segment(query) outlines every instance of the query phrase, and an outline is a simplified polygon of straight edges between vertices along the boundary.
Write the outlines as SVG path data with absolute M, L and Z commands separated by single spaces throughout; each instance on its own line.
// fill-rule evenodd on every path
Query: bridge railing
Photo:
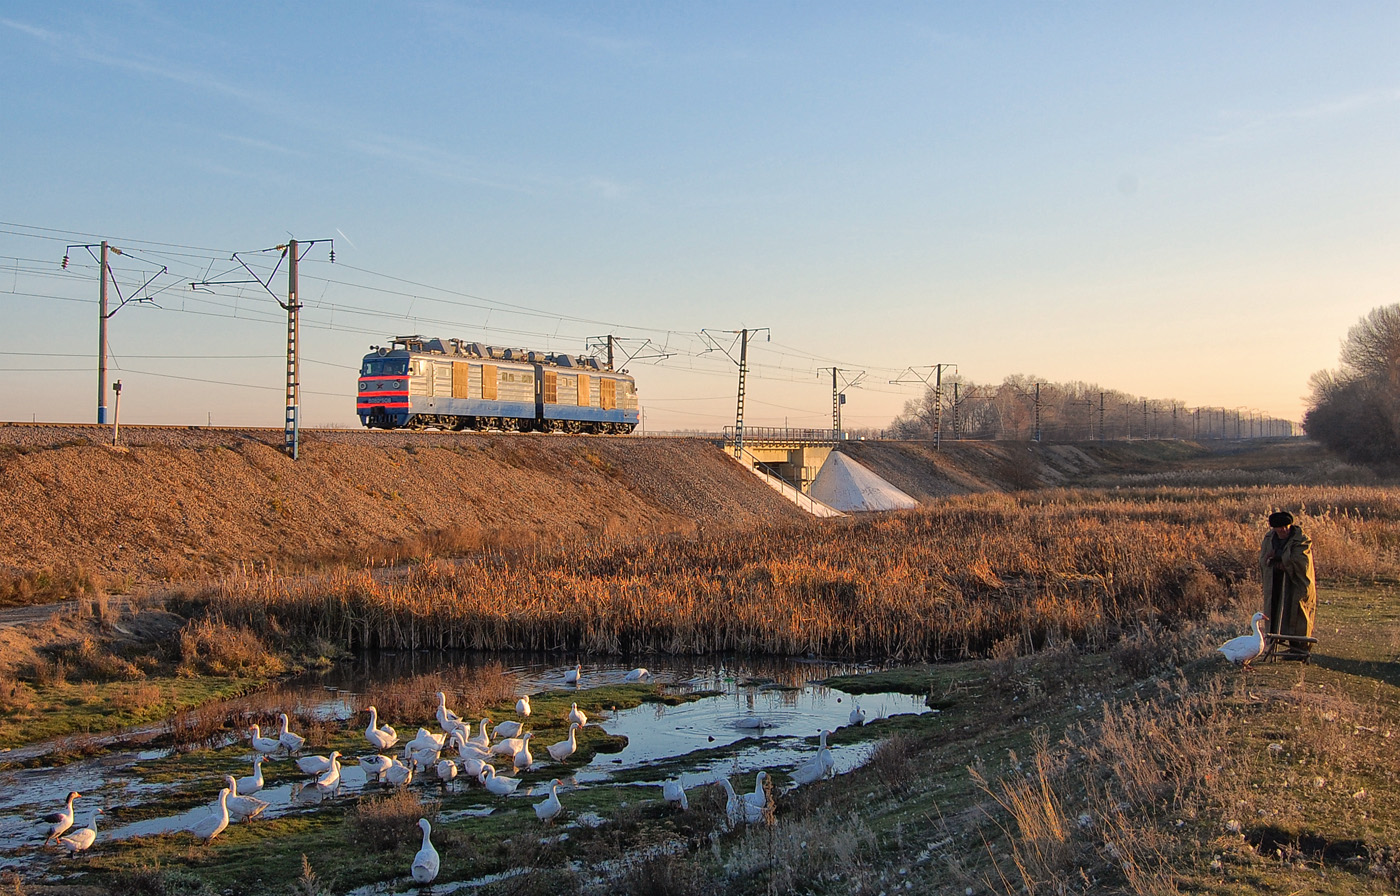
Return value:
M 846 434 L 829 429 L 793 428 L 785 427 L 745 426 L 743 433 L 744 445 L 785 446 L 797 446 L 834 444 L 846 440 Z M 723 435 L 724 442 L 730 446 L 735 442 L 735 427 L 726 425 Z

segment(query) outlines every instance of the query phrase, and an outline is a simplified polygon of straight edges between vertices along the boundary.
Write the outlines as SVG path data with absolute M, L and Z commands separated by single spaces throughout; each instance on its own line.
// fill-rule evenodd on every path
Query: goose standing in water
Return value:
M 97 817 L 103 814 L 102 808 L 95 808 L 93 812 L 87 827 L 79 829 L 59 838 L 57 842 L 71 853 L 83 851 L 91 847 L 95 841 L 97 834 Z
M 341 754 L 337 751 L 333 751 L 330 755 L 331 764 L 329 769 L 320 774 L 316 779 L 315 786 L 322 790 L 335 790 L 339 786 L 341 779 L 341 768 L 338 759 Z
M 458 767 L 456 762 L 450 759 L 442 759 L 436 764 L 435 769 L 439 781 L 444 787 L 458 776 Z
M 212 813 L 196 821 L 188 829 L 191 833 L 209 843 L 227 828 L 230 819 L 227 803 L 230 792 L 226 786 L 221 791 Z
M 332 767 L 333 761 L 330 756 L 313 755 L 301 757 L 296 760 L 296 765 L 303 773 L 313 776 L 317 776 L 327 771 Z
M 554 760 L 561 763 L 568 759 L 577 749 L 576 732 L 579 727 L 579 723 L 573 721 L 570 725 L 567 738 L 563 741 L 548 746 L 547 751 Z
M 230 791 L 227 802 L 228 811 L 231 819 L 242 820 L 249 820 L 255 817 L 268 807 L 268 802 L 255 797 L 239 794 L 236 780 L 230 775 L 224 775 L 225 783 Z
M 377 711 L 374 706 L 370 706 L 365 710 L 370 716 L 369 724 L 365 731 L 366 738 L 373 748 L 379 751 L 387 750 L 391 748 L 397 743 L 398 737 L 395 729 L 388 725 L 378 726 L 377 721 Z
M 636 668 L 625 674 L 624 681 L 629 683 L 646 682 L 652 677 L 650 672 L 645 668 Z
M 253 760 L 254 770 L 252 775 L 238 778 L 236 782 L 237 793 L 250 794 L 262 789 L 265 785 L 261 766 L 265 758 L 263 754 L 255 753 Z
M 577 664 L 574 668 L 565 672 L 564 677 L 565 684 L 569 684 L 577 686 L 581 683 L 581 664 Z
M 1252 618 L 1253 634 L 1240 636 L 1228 641 L 1217 649 L 1229 660 L 1247 669 L 1249 664 L 1265 651 L 1265 639 L 1260 627 L 1260 622 L 1269 620 L 1262 612 L 1256 612 Z
M 549 796 L 543 801 L 534 805 L 534 809 L 538 819 L 542 821 L 549 821 L 556 817 L 562 810 L 562 806 L 558 798 L 557 791 L 562 781 L 556 778 L 551 782 Z
M 571 723 L 576 723 L 581 727 L 586 726 L 588 718 L 585 712 L 579 709 L 577 703 L 573 703 L 566 720 Z
M 396 759 L 390 759 L 391 765 L 384 771 L 382 778 L 385 783 L 391 786 L 405 786 L 411 782 L 416 765 L 416 759 L 406 765 Z
M 422 832 L 422 844 L 413 861 L 410 872 L 415 882 L 422 884 L 430 884 L 438 874 L 440 866 L 440 857 L 430 840 L 431 825 L 426 818 L 420 818 L 418 824 Z
M 278 738 L 281 745 L 286 748 L 289 753 L 299 753 L 305 742 L 305 738 L 290 731 L 289 726 L 289 716 L 285 713 L 279 713 L 279 720 L 280 728 Z
M 376 754 L 374 755 L 363 755 L 358 757 L 359 766 L 365 771 L 367 781 L 372 780 L 376 783 L 382 781 L 384 775 L 395 762 L 392 758 L 382 755 Z
M 44 845 L 56 840 L 74 824 L 74 801 L 82 795 L 75 791 L 69 793 L 66 801 L 65 808 L 44 816 L 42 820 L 48 823 L 49 827 Z

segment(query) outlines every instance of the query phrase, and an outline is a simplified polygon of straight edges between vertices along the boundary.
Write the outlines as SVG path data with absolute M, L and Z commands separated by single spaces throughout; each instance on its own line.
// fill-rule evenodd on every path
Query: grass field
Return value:
M 436 812 L 435 841 L 454 880 L 504 873 L 481 894 L 806 893 L 1389 893 L 1400 884 L 1400 496 L 1380 486 L 1157 485 L 971 496 L 891 516 L 631 545 L 427 560 L 399 577 L 349 570 L 315 578 L 242 577 L 185 597 L 184 611 L 204 615 L 148 683 L 231 673 L 364 646 L 522 648 L 605 654 L 740 652 L 900 658 L 903 668 L 839 685 L 848 690 L 900 688 L 926 697 L 940 712 L 837 731 L 835 743 L 865 738 L 879 745 L 866 767 L 780 796 L 770 822 L 725 832 L 718 793 L 696 794 L 687 816 L 595 787 L 570 811 L 597 813 L 602 825 L 547 832 L 524 810 L 461 818 L 453 795 L 427 806 L 376 804 L 240 827 L 206 848 L 169 835 L 98 847 L 60 884 L 15 877 L 15 892 L 211 893 L 334 892 L 402 876 L 413 847 L 373 833 Z M 1320 578 L 1319 645 L 1312 664 L 1260 664 L 1245 673 L 1225 662 L 1213 647 L 1243 630 L 1258 598 L 1253 566 L 1264 515 L 1278 506 L 1293 510 L 1314 540 Z M 17 681 L 15 688 L 80 687 L 50 673 L 46 682 Z M 380 701 L 405 707 L 426 697 L 408 689 Z M 196 749 L 181 761 L 213 764 L 224 758 Z M 35 689 L 35 714 L 60 693 Z M 511 695 L 482 692 L 482 709 Z M 325 731 L 329 743 L 354 731 Z

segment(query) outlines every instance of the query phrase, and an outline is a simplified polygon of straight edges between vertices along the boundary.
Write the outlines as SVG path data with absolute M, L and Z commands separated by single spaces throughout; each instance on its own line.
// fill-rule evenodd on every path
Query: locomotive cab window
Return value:
M 366 360 L 363 365 L 362 376 L 382 376 L 405 375 L 408 371 L 408 360 L 401 359 L 376 359 Z

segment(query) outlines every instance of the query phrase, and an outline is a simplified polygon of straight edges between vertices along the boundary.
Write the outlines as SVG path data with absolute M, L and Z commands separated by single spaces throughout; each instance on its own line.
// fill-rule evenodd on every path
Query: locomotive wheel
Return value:
M 582 432 L 583 426 L 582 421 L 573 420 L 565 421 L 565 431 L 571 434 L 577 434 Z
M 507 432 L 518 432 L 521 428 L 521 420 L 517 418 L 503 418 L 502 423 L 502 429 Z
M 541 433 L 552 433 L 555 429 L 555 424 L 554 420 L 542 419 L 538 421 L 538 428 Z

